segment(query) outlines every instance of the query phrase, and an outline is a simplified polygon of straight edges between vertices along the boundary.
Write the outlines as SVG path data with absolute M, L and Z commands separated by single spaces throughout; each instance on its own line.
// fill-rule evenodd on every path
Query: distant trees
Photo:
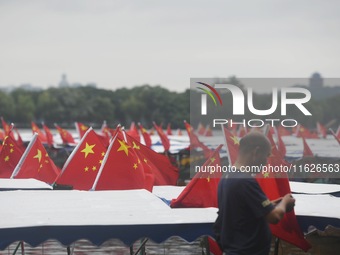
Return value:
M 50 88 L 40 91 L 28 91 L 20 89 L 15 90 L 8 94 L 0 91 L 0 115 L 10 122 L 14 122 L 18 126 L 24 127 L 29 126 L 31 121 L 44 122 L 50 125 L 54 123 L 61 123 L 66 126 L 73 126 L 74 121 L 78 121 L 93 125 L 100 126 L 105 119 L 111 126 L 120 123 L 129 127 L 131 121 L 141 122 L 147 127 L 151 127 L 153 121 L 166 124 L 171 122 L 173 127 L 182 127 L 184 119 L 189 119 L 189 91 L 182 93 L 172 92 L 159 86 L 152 87 L 148 85 L 144 85 L 130 89 L 123 88 L 115 91 L 95 88 L 94 87 L 58 88 Z
M 62 88 L 50 88 L 40 91 L 29 91 L 18 89 L 8 93 L 0 92 L 0 115 L 10 122 L 14 122 L 19 127 L 30 127 L 30 121 L 43 122 L 50 125 L 56 122 L 65 126 L 73 127 L 74 121 L 80 121 L 98 128 L 105 119 L 110 126 L 120 123 L 128 127 L 132 121 L 140 122 L 149 129 L 153 121 L 164 124 L 171 123 L 173 128 L 184 128 L 182 120 L 188 120 L 195 126 L 200 122 L 207 123 L 214 115 L 229 118 L 233 117 L 237 121 L 241 118 L 260 118 L 246 111 L 245 116 L 231 116 L 232 100 L 230 93 L 222 94 L 223 102 L 223 107 L 214 107 L 212 100 L 208 100 L 208 109 L 213 110 L 208 119 L 200 115 L 200 93 L 190 93 L 189 89 L 181 93 L 171 91 L 160 86 L 143 85 L 129 89 L 125 88 L 118 89 L 114 91 L 86 86 L 73 88 L 66 87 Z M 314 127 L 317 120 L 323 123 L 340 119 L 340 105 L 339 94 L 330 98 L 319 100 L 312 100 L 305 105 L 312 112 L 312 116 L 307 118 L 296 109 L 292 111 L 286 118 L 290 117 L 307 126 Z M 268 109 L 271 105 L 271 95 L 255 94 L 254 101 L 257 109 Z M 272 114 L 271 118 L 281 118 L 279 110 Z M 238 83 L 236 77 L 234 82 Z M 242 84 L 238 84 L 242 89 Z

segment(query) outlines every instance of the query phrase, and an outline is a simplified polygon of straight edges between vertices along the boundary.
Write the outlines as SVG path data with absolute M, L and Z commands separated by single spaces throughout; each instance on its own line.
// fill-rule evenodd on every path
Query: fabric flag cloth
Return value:
M 1 120 L 4 132 L 5 132 L 5 136 L 9 135 L 9 134 L 11 130 L 11 126 L 5 121 L 3 117 L 1 117 Z
M 154 178 L 154 185 L 158 186 L 159 185 L 176 185 L 178 180 L 179 172 L 178 168 L 176 166 L 172 165 L 168 157 L 162 154 L 156 152 L 140 143 L 132 137 L 127 135 L 127 141 L 137 154 L 140 159 L 144 165 L 144 170 L 153 174 Z
M 141 160 L 126 140 L 122 132 L 118 131 L 117 135 L 112 140 L 105 156 L 95 181 L 92 187 L 92 190 L 118 190 L 141 189 L 147 189 L 151 191 L 153 187 L 147 187 L 145 177 L 144 169 Z
M 313 157 L 314 155 L 304 137 L 302 137 L 303 143 L 303 157 Z
M 168 122 L 167 129 L 167 133 L 166 133 L 169 137 L 169 135 L 173 135 L 172 132 L 171 128 L 171 124 L 169 123 Z
M 60 172 L 59 168 L 57 167 L 49 156 L 45 148 L 41 142 L 38 137 L 39 135 L 35 133 L 27 148 L 21 158 L 18 164 L 14 170 L 11 178 L 19 179 L 32 178 L 51 184 L 55 181 Z
M 149 148 L 151 148 L 152 144 L 151 136 L 150 135 L 147 131 L 142 125 L 143 124 L 138 123 L 140 124 L 138 124 L 142 134 L 144 141 L 145 145 Z
M 283 158 L 285 157 L 286 153 L 286 147 L 284 143 L 280 134 L 281 133 L 276 132 L 278 141 L 278 145 L 277 148 Z
M 55 126 L 57 129 L 60 135 L 63 142 L 63 144 L 75 144 L 75 142 L 73 136 L 72 137 L 71 133 L 57 125 L 56 123 Z
M 185 121 L 184 120 L 185 127 L 189 137 L 190 143 L 190 149 L 201 148 L 203 151 L 205 157 L 207 158 L 211 155 L 212 151 L 211 149 L 210 149 L 204 144 L 200 141 L 198 137 L 194 132 L 194 130 L 190 124 Z
M 217 190 L 219 181 L 222 175 L 221 171 L 210 172 L 208 167 L 214 167 L 216 168 L 221 165 L 219 153 L 220 150 L 223 145 L 221 144 L 215 149 L 211 155 L 191 180 L 187 186 L 183 190 L 176 199 L 172 199 L 170 206 L 173 208 L 184 208 L 182 207 L 191 208 L 214 207 L 218 207 L 217 198 Z
M 335 134 L 333 130 L 330 129 L 331 134 L 332 134 L 335 139 L 339 144 L 340 146 L 340 137 L 339 137 Z
M 84 136 L 86 132 L 89 128 L 89 127 L 80 122 L 75 122 L 75 126 L 77 131 L 79 135 L 80 140 L 83 136 Z
M 327 130 L 325 126 L 324 126 L 319 122 L 317 122 L 317 129 L 318 133 L 321 138 L 326 138 L 327 134 Z
M 47 145 L 50 147 L 53 147 L 54 142 L 53 135 L 51 131 L 48 127 L 48 126 L 43 123 L 42 125 L 45 132 L 46 137 L 47 141 Z
M 26 149 L 26 148 L 23 141 L 21 136 L 18 130 L 14 125 L 13 128 L 13 129 L 16 133 L 17 137 L 16 141 L 19 146 L 24 150 Z M 10 132 L 11 135 L 13 132 Z
M 182 136 L 183 134 L 182 135 L 182 130 L 178 128 L 177 131 L 177 136 Z
M 211 130 L 210 125 L 207 125 L 205 134 L 204 135 L 204 136 L 209 137 L 213 136 L 212 129 Z
M 99 139 L 97 135 L 93 129 L 89 128 L 83 137 L 77 145 L 63 166 L 62 171 L 56 182 L 59 185 L 69 185 L 73 186 L 73 189 L 80 190 L 89 190 L 91 189 L 96 178 L 97 174 L 99 170 L 106 152 L 106 148 Z
M 47 139 L 46 135 L 42 132 L 35 122 L 32 121 L 31 124 L 33 134 L 36 133 L 38 134 L 39 140 L 43 143 L 47 143 Z
M 222 255 L 223 253 L 220 247 L 214 238 L 213 238 L 209 236 L 208 235 L 207 239 L 209 247 L 210 254 L 215 255 Z
M 197 129 L 197 133 L 200 135 L 204 135 L 206 131 L 205 128 L 202 123 L 199 123 Z
M 301 230 L 293 209 L 293 211 L 286 213 L 278 224 L 270 224 L 270 228 L 273 235 L 283 240 L 300 248 L 305 251 L 306 251 L 312 247 L 305 239 L 302 231 Z M 267 172 L 263 172 L 262 174 L 257 175 L 256 179 L 259 184 L 261 188 L 268 198 L 272 201 L 282 197 L 287 194 L 291 193 L 289 182 L 288 178 L 286 173 L 281 173 L 275 177 L 272 173 Z M 279 152 L 276 147 L 271 134 L 269 132 L 267 135 L 272 145 L 272 155 L 268 159 L 268 164 L 274 166 L 287 165 L 288 163 L 284 160 Z
M 297 127 L 297 128 L 295 133 L 296 137 L 313 138 L 319 138 L 317 134 L 316 133 L 312 133 L 309 129 L 300 124 Z
M 137 127 L 133 121 L 130 126 L 130 128 L 127 132 L 128 135 L 132 136 L 135 140 L 140 141 L 140 137 Z
M 168 138 L 164 132 L 163 131 L 160 125 L 159 127 L 154 121 L 153 124 L 160 138 L 164 148 L 164 152 L 168 152 L 170 148 L 170 142 Z
M 277 131 L 280 136 L 290 136 L 291 134 L 291 132 L 289 131 L 284 127 L 280 125 L 277 127 Z
M 230 165 L 234 165 L 236 161 L 238 153 L 239 147 L 239 140 L 237 136 L 231 133 L 228 129 L 223 126 L 222 127 L 222 131 L 224 135 L 225 139 L 226 148 L 228 157 L 228 160 Z
M 5 137 L 5 133 L 1 130 L 0 131 L 0 140 L 3 141 Z
M 13 137 L 9 135 L 10 136 L 6 136 L 3 142 L 3 147 L 0 153 L 0 178 L 9 178 L 11 177 L 13 172 L 24 152 L 24 150 L 17 143 Z

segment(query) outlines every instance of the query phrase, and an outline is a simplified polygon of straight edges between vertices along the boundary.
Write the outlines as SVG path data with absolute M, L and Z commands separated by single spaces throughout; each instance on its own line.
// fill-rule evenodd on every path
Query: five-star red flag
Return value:
M 327 130 L 325 126 L 324 126 L 319 122 L 317 122 L 317 130 L 320 137 L 325 138 L 326 138 L 327 134 Z
M 73 136 L 72 137 L 71 133 L 57 125 L 56 123 L 55 126 L 60 135 L 63 142 L 63 144 L 75 144 L 75 142 Z
M 22 155 L 23 155 L 24 151 L 17 143 L 13 137 L 11 136 L 6 136 L 3 142 L 3 147 L 0 153 L 0 178 L 10 178 Z
M 48 146 L 51 147 L 53 146 L 54 142 L 53 135 L 49 128 L 48 127 L 48 126 L 43 123 L 42 125 L 45 132 L 46 137 Z
M 200 148 L 202 149 L 205 156 L 207 158 L 211 155 L 212 151 L 204 144 L 200 141 L 197 135 L 195 134 L 193 129 L 191 125 L 185 121 L 184 120 L 185 127 L 189 137 L 190 143 L 190 149 Z
M 306 143 L 306 139 L 303 137 L 302 136 L 303 144 L 303 157 L 313 157 L 314 155 L 307 142 Z
M 226 143 L 226 147 L 228 159 L 230 165 L 234 165 L 236 161 L 238 153 L 239 147 L 239 140 L 237 136 L 231 133 L 228 129 L 223 126 L 222 125 L 222 129 L 225 139 Z
M 298 223 L 295 215 L 294 210 L 293 211 L 286 213 L 281 221 L 277 224 L 270 224 L 270 228 L 273 235 L 306 251 L 312 246 L 306 241 Z M 272 201 L 291 193 L 289 182 L 287 174 L 283 172 L 275 175 L 278 178 L 275 178 L 273 173 L 266 172 L 261 175 L 258 175 L 256 179 L 259 184 L 261 188 L 268 198 Z M 271 155 L 268 159 L 268 163 L 272 166 L 283 166 L 288 164 L 282 157 L 276 147 L 273 139 L 271 133 L 268 133 L 267 136 L 270 141 L 272 146 L 272 150 Z
M 200 169 L 176 199 L 172 199 L 170 206 L 173 208 L 190 207 L 218 207 L 217 198 L 217 190 L 219 181 L 222 175 L 221 171 L 209 172 L 208 167 L 215 166 L 215 170 L 221 164 L 220 162 L 219 151 L 223 145 L 221 143 L 216 149 L 207 160 Z
M 137 154 L 142 162 L 146 173 L 151 173 L 154 177 L 154 185 L 176 185 L 177 183 L 179 173 L 178 168 L 172 165 L 168 157 L 162 154 L 160 154 L 145 146 L 136 140 L 131 137 L 127 135 L 127 141 Z
M 169 135 L 167 136 L 172 135 L 171 124 L 172 123 L 168 123 L 167 128 L 167 135 Z
M 130 128 L 127 132 L 128 135 L 132 136 L 135 140 L 140 141 L 140 137 L 137 127 L 133 121 L 130 126 Z
M 83 136 L 84 136 L 86 132 L 89 128 L 89 127 L 80 122 L 75 122 L 75 126 L 77 131 L 79 135 L 80 140 Z
M 117 135 L 112 140 L 106 154 L 99 172 L 95 181 L 93 185 L 92 190 L 118 190 L 141 189 L 151 189 L 148 186 L 149 183 L 146 183 L 145 173 L 142 162 L 130 144 L 126 140 L 122 132 L 118 131 Z
M 151 148 L 152 144 L 152 141 L 150 135 L 147 131 L 142 125 L 143 124 L 138 123 L 140 124 L 138 124 L 142 134 L 144 141 L 145 145 L 149 148 Z
M 39 139 L 37 133 L 35 133 L 27 148 L 22 156 L 11 177 L 12 178 L 18 179 L 33 178 L 51 184 L 55 181 L 60 171 L 49 156 L 45 148 Z
M 9 124 L 5 121 L 3 117 L 1 117 L 1 120 L 4 132 L 5 132 L 5 136 L 9 135 L 9 134 L 11 130 L 11 128 Z
M 154 121 L 153 124 L 160 138 L 164 148 L 165 153 L 166 152 L 168 152 L 170 148 L 170 142 L 167 136 L 163 131 L 160 125 L 159 127 Z
M 90 190 L 95 180 L 103 159 L 106 152 L 106 149 L 102 143 L 93 129 L 90 127 L 81 140 L 77 145 L 65 163 L 63 167 L 62 172 L 55 182 L 59 185 L 69 185 L 73 186 L 73 189 L 82 190 Z
M 31 124 L 33 134 L 36 133 L 38 134 L 39 140 L 43 143 L 47 143 L 47 139 L 46 135 L 42 132 L 35 122 L 32 121 Z
M 316 133 L 312 133 L 309 129 L 300 124 L 299 124 L 296 129 L 295 133 L 296 137 L 313 138 L 319 138 L 317 134 Z

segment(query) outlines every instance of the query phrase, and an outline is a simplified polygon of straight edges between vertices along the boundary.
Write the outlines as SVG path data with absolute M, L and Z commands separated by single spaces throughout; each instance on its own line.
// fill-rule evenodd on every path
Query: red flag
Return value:
M 326 138 L 327 134 L 327 129 L 319 122 L 317 122 L 317 130 L 320 137 L 325 138 Z
M 11 128 L 9 124 L 5 121 L 3 117 L 1 117 L 2 124 L 3 128 L 4 131 L 6 136 L 9 135 L 9 134 L 11 130 Z
M 106 149 L 99 139 L 97 135 L 90 127 L 83 137 L 77 145 L 65 163 L 62 172 L 58 178 L 57 177 L 56 183 L 62 185 L 72 185 L 74 189 L 81 190 L 90 190 L 95 180 L 103 159 L 106 152 Z
M 3 141 L 5 137 L 5 133 L 1 130 L 0 131 L 0 141 Z
M 127 135 L 127 141 L 137 154 L 140 159 L 144 164 L 144 170 L 150 170 L 154 177 L 154 185 L 176 185 L 179 173 L 178 168 L 172 165 L 168 157 L 164 155 L 160 154 L 145 146 L 133 138 Z
M 289 131 L 284 127 L 280 125 L 277 127 L 277 131 L 280 136 L 290 136 L 291 134 L 291 132 Z
M 221 171 L 212 172 L 210 167 L 214 166 L 216 170 L 219 165 L 220 168 L 220 162 L 219 151 L 223 145 L 221 143 L 216 149 L 195 175 L 189 183 L 179 195 L 176 199 L 172 199 L 170 206 L 173 208 L 188 207 L 218 207 L 217 200 L 217 190 L 219 181 L 222 175 Z
M 220 247 L 216 241 L 216 240 L 209 236 L 208 237 L 208 241 L 210 254 L 215 255 L 222 255 L 223 253 Z
M 36 132 L 20 160 L 13 173 L 11 178 L 19 179 L 28 178 L 32 178 L 52 184 L 56 179 L 59 174 L 60 170 L 58 168 L 51 159 L 48 154 L 46 150 L 41 142 L 38 137 L 39 136 Z
M 222 128 L 222 132 L 223 131 L 226 143 L 226 147 L 227 151 L 228 159 L 230 165 L 234 165 L 236 161 L 238 153 L 239 147 L 239 140 L 237 136 L 232 134 L 232 133 L 223 126 Z
M 24 150 L 17 143 L 13 137 L 9 135 L 10 136 L 6 136 L 3 142 L 3 147 L 0 153 L 0 178 L 10 178 L 21 157 L 23 154 Z
M 240 125 L 237 133 L 237 136 L 241 138 L 247 134 L 248 132 L 246 127 L 242 125 Z
M 140 137 L 137 127 L 133 121 L 130 126 L 130 128 L 128 132 L 127 130 L 127 134 L 133 137 L 138 141 L 140 141 Z
M 337 141 L 339 144 L 340 146 L 340 137 L 337 136 L 331 128 L 330 131 L 333 136 Z
M 303 143 L 303 157 L 313 157 L 314 155 L 306 141 L 304 137 L 302 137 Z
M 164 149 L 165 152 L 169 151 L 170 147 L 170 142 L 168 138 L 159 125 L 158 127 L 154 121 L 153 124 L 160 138 L 163 145 Z
M 42 126 L 43 124 L 43 129 L 44 129 L 47 141 L 48 146 L 51 147 L 53 146 L 54 142 L 53 136 L 49 128 L 43 123 Z
M 55 126 L 57 129 L 59 133 L 64 144 L 75 144 L 74 138 L 73 137 L 71 134 L 71 133 L 57 125 L 56 123 Z
M 200 135 L 204 135 L 206 131 L 205 128 L 202 123 L 199 123 L 198 127 L 197 128 L 197 133 Z
M 183 135 L 181 129 L 178 128 L 177 130 L 177 134 L 178 136 L 182 136 Z
M 32 121 L 31 124 L 33 134 L 36 133 L 38 134 L 39 140 L 43 143 L 47 143 L 47 139 L 45 134 L 40 130 L 36 123 Z
M 270 223 L 270 228 L 273 234 L 277 237 L 302 249 L 302 250 L 306 251 L 312 246 L 306 241 L 298 223 L 295 214 L 293 209 L 293 211 L 286 213 L 280 222 L 275 225 Z M 287 174 L 283 172 L 278 174 L 279 178 L 275 178 L 273 173 L 265 172 L 261 174 L 263 175 L 258 175 L 256 179 L 258 182 L 261 188 L 268 198 L 273 201 L 287 194 L 291 193 L 289 182 Z M 284 160 L 279 152 L 276 147 L 272 137 L 270 133 L 268 133 L 268 138 L 272 145 L 272 154 L 270 158 L 269 156 L 268 163 L 272 166 L 288 165 L 288 163 Z
M 167 135 L 170 136 L 168 135 L 173 135 L 172 132 L 171 128 L 171 124 L 169 123 L 168 122 L 167 129 Z
M 79 135 L 80 140 L 83 136 L 84 136 L 86 132 L 89 128 L 89 127 L 80 122 L 75 122 L 75 126 L 77 131 Z
M 147 147 L 151 148 L 152 144 L 151 138 L 149 133 L 147 131 L 142 125 L 142 124 L 139 123 L 139 127 L 141 131 L 145 144 Z
M 319 138 L 317 134 L 313 133 L 307 128 L 300 124 L 299 124 L 296 130 L 296 137 L 313 138 Z
M 204 144 L 202 143 L 194 132 L 194 131 L 190 124 L 185 121 L 184 120 L 185 127 L 189 137 L 190 143 L 190 147 L 191 149 L 200 148 L 202 149 L 205 156 L 207 158 L 211 155 L 212 151 Z
M 209 137 L 213 136 L 212 132 L 212 128 L 211 130 L 210 125 L 207 125 L 205 134 L 204 135 L 204 136 Z
M 120 130 L 111 142 L 106 155 L 104 158 L 103 163 L 99 171 L 95 181 L 93 185 L 92 190 L 120 190 L 137 189 L 150 188 L 146 185 L 144 169 L 141 160 L 135 152 L 131 146 L 124 138 L 124 136 Z
M 278 144 L 278 149 L 282 157 L 285 157 L 286 153 L 286 147 L 282 139 L 281 135 L 277 132 Z

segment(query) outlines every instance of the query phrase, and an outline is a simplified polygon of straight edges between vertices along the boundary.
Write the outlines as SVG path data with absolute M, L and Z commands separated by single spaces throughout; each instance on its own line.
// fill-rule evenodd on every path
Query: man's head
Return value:
M 251 132 L 244 136 L 240 141 L 238 160 L 237 160 L 239 164 L 246 165 L 257 165 L 255 166 L 265 165 L 269 156 L 271 152 L 271 146 L 270 142 L 266 136 L 261 133 L 257 132 Z

